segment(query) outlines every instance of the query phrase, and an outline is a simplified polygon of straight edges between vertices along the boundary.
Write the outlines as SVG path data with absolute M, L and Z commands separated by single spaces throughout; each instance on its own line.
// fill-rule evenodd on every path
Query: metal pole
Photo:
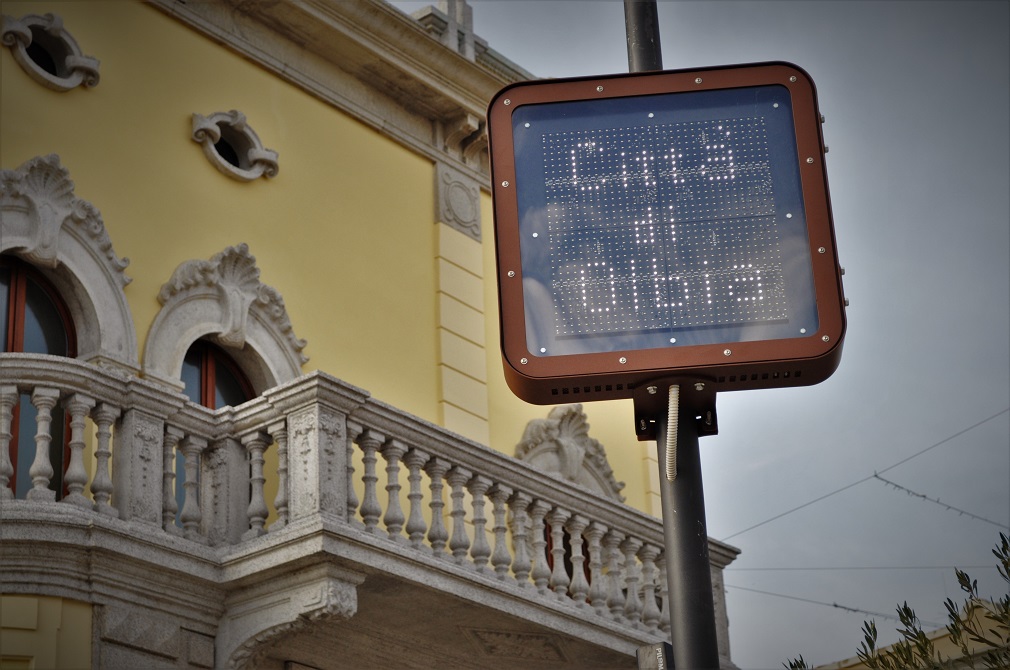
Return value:
M 655 0 L 624 0 L 625 17 L 629 67 L 629 72 L 638 72 L 662 70 L 662 60 L 657 7 Z
M 664 468 L 668 427 L 665 415 L 659 418 L 657 435 L 662 510 L 674 667 L 681 670 L 715 670 L 720 668 L 710 563 L 699 445 L 698 425 L 692 413 L 683 408 L 677 431 L 677 478 L 671 482 L 666 479 Z
M 692 412 L 682 406 L 677 428 L 677 477 L 673 482 L 666 480 L 665 467 L 668 424 L 666 416 L 657 417 L 661 497 L 674 668 L 682 670 L 718 670 L 719 660 L 700 457 L 698 427 Z M 662 70 L 662 58 L 656 0 L 624 0 L 629 72 Z

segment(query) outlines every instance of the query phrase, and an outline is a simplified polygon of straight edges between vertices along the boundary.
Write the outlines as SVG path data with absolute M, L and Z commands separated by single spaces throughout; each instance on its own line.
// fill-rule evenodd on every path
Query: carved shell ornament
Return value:
M 158 293 L 158 300 L 163 306 L 183 295 L 198 292 L 213 295 L 219 307 L 219 338 L 224 345 L 240 348 L 246 343 L 248 320 L 252 309 L 258 309 L 287 340 L 302 365 L 309 359 L 301 353 L 307 342 L 295 336 L 281 295 L 275 288 L 260 283 L 260 271 L 246 243 L 228 247 L 208 260 L 190 260 L 179 265 Z
M 620 491 L 624 488 L 624 484 L 616 480 L 602 444 L 589 436 L 589 425 L 580 403 L 553 407 L 545 419 L 534 419 L 527 424 L 522 439 L 516 447 L 515 456 L 537 467 L 556 474 L 569 481 L 588 485 L 604 494 L 623 501 Z
M 58 154 L 33 157 L 15 170 L 0 170 L 0 209 L 3 213 L 1 234 L 5 243 L 2 248 L 21 248 L 23 256 L 31 262 L 48 267 L 57 267 L 61 235 L 72 234 L 96 249 L 98 259 L 102 257 L 123 287 L 132 280 L 123 273 L 130 260 L 116 256 L 99 211 L 90 203 L 75 196 L 73 183 L 66 168 L 62 166 Z
M 18 19 L 4 14 L 0 31 L 0 42 L 11 50 L 16 62 L 31 78 L 49 89 L 62 92 L 81 86 L 88 88 L 98 85 L 99 79 L 99 61 L 95 58 L 84 55 L 73 36 L 64 28 L 62 20 L 59 16 L 49 13 L 42 16 L 31 14 Z

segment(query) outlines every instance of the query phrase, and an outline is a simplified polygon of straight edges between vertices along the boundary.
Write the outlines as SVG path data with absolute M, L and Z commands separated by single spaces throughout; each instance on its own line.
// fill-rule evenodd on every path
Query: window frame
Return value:
M 66 358 L 75 358 L 77 354 L 77 342 L 76 329 L 68 306 L 54 285 L 34 266 L 12 255 L 0 254 L 0 270 L 8 270 L 10 274 L 7 306 L 7 326 L 4 335 L 4 353 L 24 353 L 24 332 L 27 303 L 28 281 L 34 282 L 54 308 L 62 324 L 66 341 Z M 10 490 L 16 494 L 17 490 L 18 460 L 20 452 L 21 403 L 26 394 L 20 394 L 12 410 L 10 433 L 9 457 L 13 471 L 9 482 Z M 70 461 L 70 415 L 59 405 L 55 410 L 63 414 L 63 451 L 59 471 L 61 485 L 57 491 L 60 499 L 68 493 L 64 476 Z

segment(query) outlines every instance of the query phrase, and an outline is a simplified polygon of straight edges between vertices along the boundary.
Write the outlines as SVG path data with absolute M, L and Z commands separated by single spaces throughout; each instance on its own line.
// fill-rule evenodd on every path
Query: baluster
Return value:
M 207 447 L 207 441 L 193 436 L 187 436 L 180 442 L 184 457 L 184 465 L 185 479 L 183 484 L 185 492 L 183 506 L 180 517 L 183 527 L 184 536 L 188 539 L 198 541 L 200 540 L 200 525 L 202 521 L 202 513 L 199 502 L 198 478 L 199 474 L 199 462 L 201 454 Z
M 354 450 L 355 440 L 359 437 L 363 430 L 360 426 L 347 420 L 346 441 L 346 465 L 347 487 L 347 511 L 346 518 L 349 523 L 357 527 L 364 527 L 357 518 L 359 501 L 356 494 L 355 485 Z
M 607 605 L 613 619 L 619 621 L 623 620 L 625 601 L 624 590 L 624 581 L 622 577 L 620 563 L 621 554 L 618 547 L 624 539 L 624 534 L 611 529 L 604 537 L 604 544 L 608 573 L 608 584 L 609 590 L 607 600 Z
M 422 548 L 424 540 L 424 535 L 427 528 L 423 517 L 422 508 L 423 493 L 421 484 L 422 480 L 422 469 L 429 459 L 429 454 L 415 448 L 411 448 L 403 459 L 408 469 L 409 492 L 408 497 L 410 507 L 408 519 L 405 529 L 412 547 L 416 549 Z
M 491 551 L 486 535 L 485 496 L 492 483 L 490 479 L 477 475 L 470 479 L 467 485 L 472 497 L 474 539 L 470 549 L 470 554 L 474 564 L 479 572 L 483 572 L 486 568 Z
M 449 547 L 457 563 L 462 564 L 466 557 L 470 545 L 470 541 L 465 528 L 465 510 L 463 500 L 465 495 L 464 488 L 465 483 L 472 477 L 472 473 L 462 467 L 456 466 L 449 471 L 447 479 L 451 488 L 450 496 L 451 500 L 451 507 L 450 516 L 452 520 L 451 537 Z
M 641 540 L 629 537 L 620 545 L 625 555 L 625 577 L 627 593 L 625 607 L 625 616 L 631 623 L 637 627 L 641 618 L 642 604 L 638 589 L 639 576 L 636 555 L 643 544 Z
M 111 456 L 111 427 L 121 413 L 120 409 L 105 403 L 99 403 L 93 414 L 93 418 L 97 426 L 95 455 L 96 461 L 95 474 L 90 487 L 94 498 L 94 508 L 101 514 L 111 516 L 118 516 L 118 510 L 110 504 L 113 491 L 113 485 L 109 469 L 109 464 Z M 174 497 L 171 504 L 176 505 Z M 174 464 L 172 468 L 174 479 Z
M 444 506 L 443 491 L 443 480 L 450 466 L 444 461 L 438 458 L 431 458 L 424 467 L 429 476 L 430 482 L 431 500 L 429 504 L 431 511 L 431 526 L 428 532 L 428 539 L 434 555 L 440 557 L 444 557 L 445 547 L 449 536 L 444 524 L 443 513 Z
M 533 500 L 526 493 L 516 492 L 510 501 L 513 516 L 512 527 L 512 534 L 515 554 L 512 563 L 512 570 L 519 587 L 525 587 L 529 585 L 529 575 L 531 566 L 528 543 L 528 529 L 529 519 L 527 509 Z
M 175 525 L 175 518 L 178 511 L 178 505 L 175 493 L 175 475 L 176 448 L 184 434 L 180 429 L 170 426 L 166 426 L 163 444 L 163 476 L 162 525 L 164 530 L 172 534 L 182 535 L 182 529 Z
M 589 583 L 585 575 L 585 557 L 583 553 L 583 541 L 582 534 L 588 524 L 588 519 L 576 514 L 568 521 L 567 528 L 570 538 L 572 573 L 569 590 L 574 601 L 580 606 L 584 605 L 587 599 L 589 590 Z
M 52 411 L 59 398 L 59 390 L 46 388 L 36 388 L 31 397 L 32 403 L 37 409 L 37 429 L 35 437 L 36 448 L 35 457 L 29 471 L 33 484 L 33 488 L 27 492 L 26 498 L 31 500 L 55 501 L 56 492 L 48 488 L 54 472 L 50 459 L 49 451 L 52 438 L 51 433 Z
M 553 567 L 550 580 L 550 587 L 559 597 L 563 597 L 567 592 L 571 582 L 565 566 L 564 529 L 564 525 L 571 513 L 556 506 L 546 517 L 550 526 L 550 533 L 552 542 L 551 553 L 553 560 Z
M 267 430 L 278 446 L 277 456 L 278 460 L 278 475 L 277 492 L 273 503 L 277 514 L 277 519 L 273 522 L 268 530 L 275 532 L 286 526 L 289 515 L 288 507 L 289 503 L 289 481 L 288 440 L 287 421 L 283 419 L 267 426 Z
M 250 500 L 247 510 L 250 527 L 243 535 L 242 539 L 252 539 L 265 533 L 265 522 L 269 511 L 265 501 L 264 488 L 265 479 L 264 472 L 264 452 L 271 441 L 270 436 L 260 430 L 243 436 L 241 440 L 247 451 L 250 464 Z
M 544 501 L 536 500 L 530 508 L 530 531 L 532 538 L 533 565 L 531 575 L 533 582 L 539 593 L 547 594 L 547 587 L 551 574 L 550 568 L 546 559 L 546 549 L 547 543 L 545 535 L 544 517 L 550 509 L 550 505 Z
M 405 519 L 400 502 L 400 494 L 401 486 L 399 482 L 400 460 L 408 448 L 396 439 L 389 439 L 381 448 L 381 453 L 386 462 L 387 483 L 385 487 L 388 497 L 386 512 L 383 519 L 389 538 L 395 541 L 402 541 L 401 532 Z
M 9 500 L 14 498 L 14 493 L 11 489 L 10 484 L 14 472 L 12 462 L 10 458 L 9 448 L 13 437 L 11 429 L 13 417 L 13 407 L 18 401 L 18 392 L 16 386 L 0 386 L 0 500 Z
M 503 580 L 507 578 L 509 567 L 512 561 L 512 557 L 507 546 L 507 526 L 506 522 L 507 502 L 512 494 L 512 489 L 501 484 L 496 484 L 491 490 L 490 495 L 493 505 L 494 527 L 494 550 L 491 557 L 491 563 L 499 579 Z
M 84 465 L 83 451 L 85 446 L 84 437 L 85 424 L 88 411 L 95 405 L 95 399 L 76 393 L 69 398 L 65 405 L 70 414 L 71 438 L 69 444 L 70 460 L 64 477 L 64 481 L 68 491 L 64 501 L 78 506 L 90 508 L 93 504 L 82 494 L 89 478 Z
M 661 611 L 660 620 L 658 626 L 660 630 L 669 633 L 671 628 L 670 613 L 670 602 L 666 566 L 666 558 L 664 553 L 657 559 L 657 570 L 659 577 L 659 593 L 661 604 Z
M 378 501 L 376 485 L 378 479 L 376 475 L 375 467 L 377 459 L 376 452 L 382 442 L 381 436 L 367 429 L 359 438 L 359 444 L 363 453 L 363 459 L 364 473 L 362 478 L 364 482 L 364 498 L 360 508 L 360 513 L 367 532 L 373 533 L 377 532 L 377 525 L 382 511 Z
M 641 619 L 650 632 L 656 632 L 661 613 L 657 603 L 656 592 L 657 572 L 656 574 L 655 560 L 659 553 L 659 548 L 646 543 L 638 553 L 642 563 L 643 598 L 644 602 Z
M 603 562 L 601 540 L 607 531 L 607 527 L 597 522 L 592 522 L 586 532 L 586 536 L 588 540 L 590 576 L 590 587 L 588 595 L 589 602 L 598 614 L 603 614 L 606 610 L 606 590 L 604 586 L 604 576 L 602 572 Z

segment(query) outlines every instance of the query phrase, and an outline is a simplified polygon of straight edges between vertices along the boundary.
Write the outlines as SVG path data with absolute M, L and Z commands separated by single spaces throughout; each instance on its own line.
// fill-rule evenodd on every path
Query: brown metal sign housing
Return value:
M 627 398 L 658 380 L 697 381 L 710 392 L 815 384 L 829 377 L 838 366 L 845 329 L 844 303 L 823 157 L 825 150 L 814 84 L 803 70 L 786 62 L 520 83 L 502 89 L 490 102 L 488 116 L 503 362 L 507 384 L 519 398 L 536 404 Z

